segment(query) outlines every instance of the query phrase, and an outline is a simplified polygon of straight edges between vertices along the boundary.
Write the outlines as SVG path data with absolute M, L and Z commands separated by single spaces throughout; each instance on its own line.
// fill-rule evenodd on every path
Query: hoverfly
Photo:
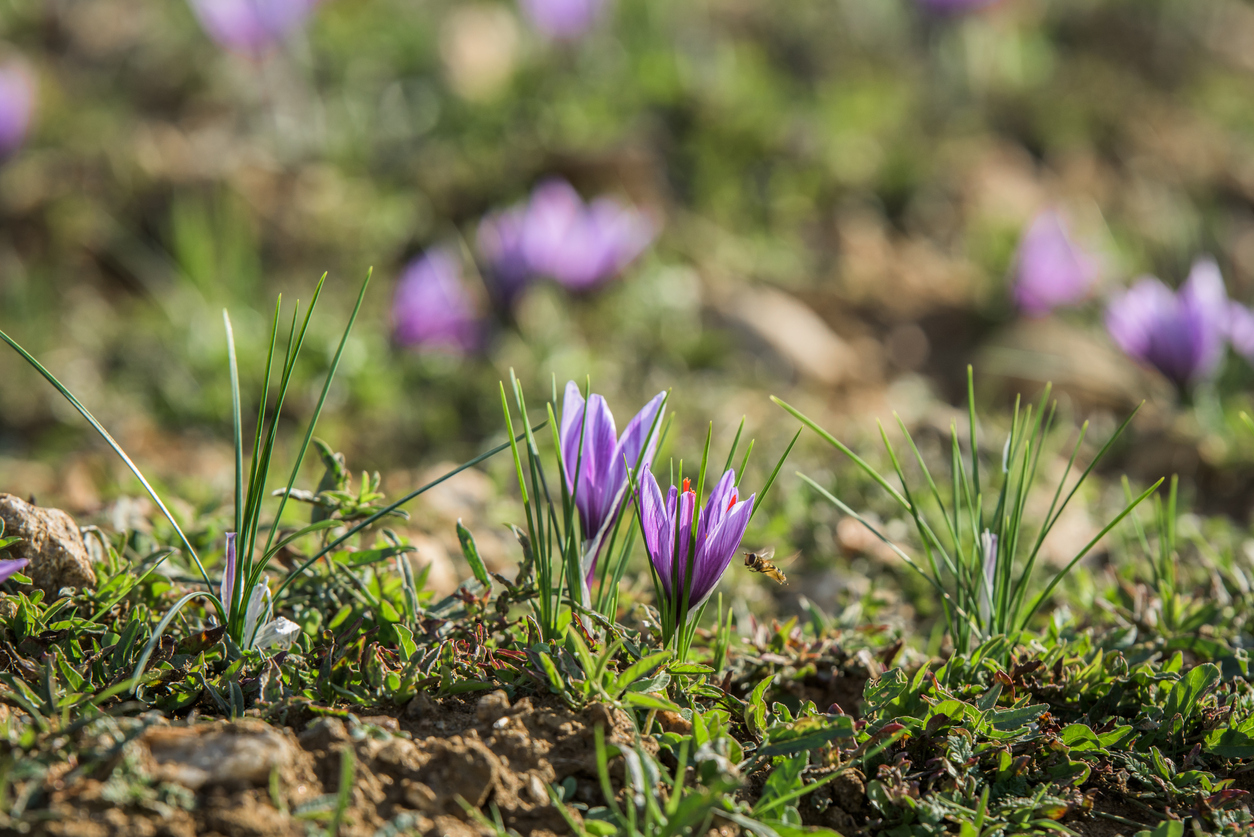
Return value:
M 773 547 L 768 547 L 745 553 L 745 566 L 753 572 L 762 573 L 778 583 L 783 584 L 787 581 L 785 574 L 772 561 L 775 551 Z

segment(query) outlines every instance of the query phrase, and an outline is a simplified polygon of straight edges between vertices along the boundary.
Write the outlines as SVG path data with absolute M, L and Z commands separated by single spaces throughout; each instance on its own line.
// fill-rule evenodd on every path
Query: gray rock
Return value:
M 47 509 L 34 506 L 13 495 L 0 494 L 0 518 L 4 523 L 5 537 L 17 536 L 22 540 L 8 549 L 5 557 L 30 560 L 23 572 L 31 577 L 33 586 L 44 591 L 50 599 L 63 587 L 79 588 L 96 586 L 97 580 L 92 565 L 92 561 L 79 529 L 70 515 L 60 509 Z
M 180 784 L 194 790 L 209 785 L 244 786 L 261 786 L 268 782 L 272 770 L 286 766 L 292 762 L 295 750 L 286 737 L 264 723 L 253 721 L 237 721 L 190 727 L 169 727 L 150 729 L 142 738 L 152 758 L 154 774 L 162 780 Z

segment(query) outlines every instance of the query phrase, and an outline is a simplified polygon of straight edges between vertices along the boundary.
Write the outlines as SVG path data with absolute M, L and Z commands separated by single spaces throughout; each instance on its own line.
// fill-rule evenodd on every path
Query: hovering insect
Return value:
M 785 575 L 772 561 L 775 551 L 773 547 L 768 547 L 745 553 L 745 566 L 753 572 L 762 573 L 778 583 L 783 584 L 788 580 Z

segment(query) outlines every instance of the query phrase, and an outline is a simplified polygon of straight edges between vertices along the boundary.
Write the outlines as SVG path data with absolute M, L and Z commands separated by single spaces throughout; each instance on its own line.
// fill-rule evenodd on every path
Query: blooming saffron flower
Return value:
M 1112 300 L 1106 313 L 1106 326 L 1112 338 L 1127 354 L 1153 366 L 1181 388 L 1214 373 L 1222 359 L 1229 329 L 1230 309 L 1221 275 L 1216 264 L 1208 259 L 1200 259 L 1194 264 L 1184 285 L 1175 294 L 1155 277 L 1144 277 L 1126 292 Z
M 404 271 L 397 285 L 392 306 L 392 318 L 395 339 L 400 345 L 410 347 L 432 347 L 458 354 L 468 353 L 478 346 L 480 338 L 480 325 L 471 296 L 462 281 L 460 261 L 455 252 L 446 248 L 437 248 L 411 261 Z
M 9 156 L 21 146 L 28 132 L 33 114 L 36 88 L 33 77 L 22 63 L 11 61 L 0 65 L 0 159 Z
M 571 41 L 580 38 L 593 28 L 605 10 L 607 0 L 521 0 L 521 6 L 525 15 L 539 32 L 550 39 L 560 41 Z
M 281 649 L 289 649 L 299 636 L 301 631 L 298 625 L 284 617 L 272 618 L 272 609 L 271 596 L 267 583 L 263 581 L 256 584 L 251 592 L 245 614 L 244 631 L 242 637 L 245 648 L 263 650 L 273 647 Z
M 1231 302 L 1229 310 L 1228 337 L 1234 350 L 1248 361 L 1254 364 L 1254 311 L 1238 302 Z
M 320 0 L 188 0 L 193 11 L 206 33 L 223 48 L 256 56 L 282 41 L 303 25 Z
M 486 216 L 480 224 L 478 241 L 480 252 L 499 285 L 516 293 L 525 281 L 536 276 L 549 276 L 572 291 L 586 291 L 617 275 L 649 246 L 655 234 L 654 226 L 642 213 L 606 196 L 586 204 L 570 184 L 561 179 L 549 179 L 537 186 L 526 204 Z
M 8 559 L 0 560 L 0 582 L 6 581 L 22 569 L 29 563 L 29 559 Z
M 712 491 L 708 501 L 698 514 L 695 546 L 692 540 L 692 525 L 698 499 L 688 479 L 683 480 L 682 490 L 672 486 L 664 499 L 657 481 L 649 470 L 642 473 L 639 490 L 640 518 L 647 552 L 669 607 L 681 596 L 684 588 L 688 586 L 687 612 L 698 608 L 709 598 L 739 547 L 751 516 L 755 495 L 740 501 L 733 470 L 727 470 Z M 687 569 L 690 553 L 692 558 L 692 580 L 687 582 Z
M 942 14 L 958 14 L 976 10 L 993 4 L 998 0 L 917 0 L 919 5 L 930 12 Z
M 656 449 L 666 392 L 657 393 L 630 421 L 620 437 L 617 433 L 614 419 L 604 398 L 593 393 L 586 401 L 573 380 L 566 385 L 563 401 L 560 434 L 562 465 L 567 484 L 573 492 L 585 540 L 583 567 L 586 585 L 591 585 L 600 549 L 606 535 L 618 517 L 627 488 L 629 467 L 635 471 L 648 471 Z
M 1013 293 L 1017 306 L 1029 315 L 1038 316 L 1046 314 L 1057 307 L 1078 303 L 1086 297 L 1098 275 L 1098 266 L 1095 260 L 1071 239 L 1064 217 L 1054 211 L 1045 211 L 1038 214 L 1023 235 L 1016 259 L 1016 277 Z

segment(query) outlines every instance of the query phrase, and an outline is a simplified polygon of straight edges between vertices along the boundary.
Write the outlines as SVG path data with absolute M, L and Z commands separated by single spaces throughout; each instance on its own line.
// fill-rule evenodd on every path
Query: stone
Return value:
M 31 578 L 34 587 L 43 591 L 51 600 L 62 587 L 76 588 L 95 587 L 97 581 L 90 556 L 79 529 L 70 515 L 58 509 L 46 509 L 32 505 L 13 495 L 0 494 L 0 518 L 4 524 L 4 536 L 9 537 L 17 536 L 22 540 L 7 549 L 5 558 L 26 559 L 30 562 L 23 572 Z
M 145 733 L 141 740 L 147 747 L 154 765 L 153 773 L 161 780 L 183 785 L 193 790 L 215 785 L 234 786 L 262 786 L 267 783 L 273 770 L 281 768 L 294 760 L 294 749 L 286 737 L 265 723 L 257 721 L 211 723 L 199 726 L 154 728 Z

